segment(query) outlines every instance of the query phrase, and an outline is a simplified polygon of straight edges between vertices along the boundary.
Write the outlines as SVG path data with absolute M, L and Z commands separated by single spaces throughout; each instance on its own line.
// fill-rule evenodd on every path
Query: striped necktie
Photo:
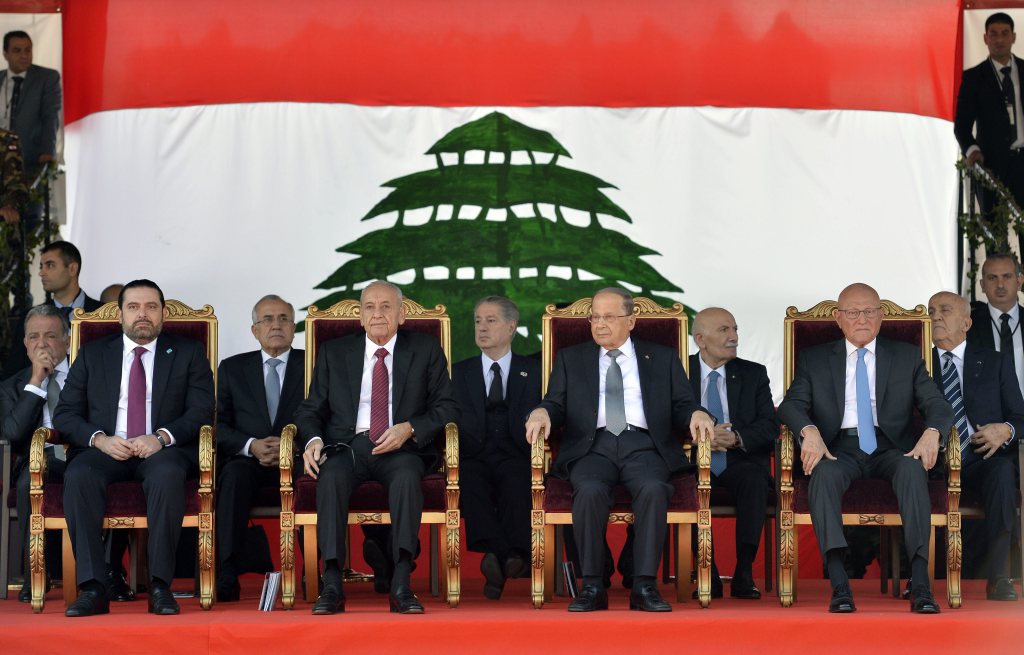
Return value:
M 967 449 L 970 439 L 968 431 L 968 426 L 959 377 L 951 352 L 947 352 L 943 354 L 944 361 L 942 371 L 943 386 L 946 398 L 954 410 L 954 423 L 958 432 L 961 453 L 974 452 Z

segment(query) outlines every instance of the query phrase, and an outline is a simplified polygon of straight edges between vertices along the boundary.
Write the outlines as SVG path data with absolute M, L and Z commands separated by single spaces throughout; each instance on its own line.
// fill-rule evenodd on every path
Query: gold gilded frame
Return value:
M 295 531 L 297 526 L 304 526 L 303 553 L 306 570 L 306 597 L 310 602 L 318 596 L 319 571 L 316 566 L 317 556 L 316 513 L 296 513 L 294 494 L 295 473 L 292 468 L 297 436 L 297 427 L 291 423 L 282 430 L 280 446 L 280 490 L 281 496 L 280 533 L 282 602 L 286 609 L 293 609 L 296 595 Z M 442 465 L 446 483 L 444 511 L 423 511 L 421 522 L 430 525 L 432 564 L 439 561 L 443 570 L 440 593 L 452 609 L 459 606 L 461 591 L 460 561 L 461 555 L 459 480 L 459 454 L 458 431 L 455 422 L 445 426 L 445 447 Z M 305 395 L 308 396 L 316 359 L 316 347 L 313 328 L 318 321 L 358 321 L 360 317 L 359 300 L 345 299 L 322 311 L 314 305 L 308 308 L 305 323 L 306 340 L 305 361 Z M 444 305 L 427 308 L 407 298 L 402 298 L 407 322 L 427 320 L 441 322 L 440 342 L 448 363 L 448 371 L 451 375 L 451 343 L 450 320 Z M 387 524 L 391 522 L 390 512 L 349 513 L 348 525 Z M 443 550 L 438 542 L 438 530 L 444 525 L 445 536 Z
M 790 607 L 796 599 L 796 573 L 798 562 L 798 546 L 795 525 L 812 525 L 810 513 L 796 513 L 793 508 L 794 491 L 793 478 L 795 439 L 789 427 L 783 424 L 776 454 L 778 468 L 776 478 L 778 502 L 777 514 L 778 586 L 780 606 Z M 949 608 L 959 608 L 962 603 L 960 579 L 962 560 L 961 517 L 959 508 L 960 494 L 961 455 L 958 448 L 946 448 L 948 506 L 946 513 L 931 514 L 930 548 L 933 578 L 936 534 L 935 527 L 947 527 L 947 596 Z M 838 307 L 837 300 L 824 300 L 804 312 L 793 306 L 787 308 L 784 323 L 784 389 L 788 390 L 795 374 L 795 323 L 834 321 L 834 313 Z M 912 309 L 906 309 L 889 300 L 881 300 L 883 320 L 915 320 L 921 323 L 921 354 L 930 376 L 932 372 L 932 325 L 925 306 L 919 304 Z M 842 525 L 875 525 L 883 527 L 897 527 L 902 525 L 900 514 L 869 514 L 843 513 Z M 955 427 L 948 443 L 959 443 Z
M 698 508 L 696 512 L 669 512 L 667 518 L 675 537 L 676 582 L 677 600 L 684 603 L 691 595 L 690 566 L 679 567 L 692 559 L 690 525 L 697 525 L 697 577 L 698 599 L 702 608 L 710 605 L 711 579 L 710 442 L 703 439 L 697 443 L 697 486 Z M 551 453 L 545 439 L 539 439 L 531 446 L 531 494 L 532 498 L 531 527 L 532 566 L 531 597 L 534 607 L 539 609 L 552 598 L 555 580 L 555 560 L 556 526 L 572 524 L 572 513 L 554 513 L 544 511 L 545 476 L 550 467 Z M 591 298 L 583 298 L 562 309 L 548 304 L 542 320 L 542 385 L 545 395 L 554 361 L 552 322 L 555 318 L 586 320 L 591 311 Z M 679 302 L 666 309 L 647 297 L 635 297 L 634 316 L 644 320 L 669 320 L 678 323 L 678 350 L 684 371 L 688 371 L 688 316 Z M 609 523 L 632 523 L 634 518 L 632 513 L 610 513 Z
M 76 565 L 65 518 L 43 517 L 43 510 L 47 462 L 44 449 L 46 442 L 54 437 L 49 428 L 38 428 L 33 435 L 30 450 L 30 501 L 31 509 L 29 543 L 30 568 L 33 612 L 41 612 L 44 606 L 45 564 L 44 530 L 62 530 L 63 554 L 63 579 L 69 582 L 63 586 L 65 603 L 70 604 L 75 598 Z M 200 428 L 199 451 L 199 513 L 183 517 L 182 527 L 197 527 L 199 531 L 197 553 L 200 582 L 200 604 L 203 609 L 212 608 L 215 579 L 215 562 L 214 503 L 216 439 L 214 426 L 205 425 Z M 165 323 L 179 321 L 208 323 L 208 337 L 206 352 L 213 375 L 215 396 L 217 383 L 218 321 L 211 305 L 195 309 L 178 300 L 168 299 L 164 303 L 168 311 Z M 81 326 L 84 322 L 97 323 L 120 323 L 120 313 L 116 302 L 109 302 L 91 313 L 76 307 L 71 322 L 69 362 L 74 363 L 81 345 Z M 103 529 L 144 529 L 148 527 L 147 516 L 106 516 L 103 523 Z

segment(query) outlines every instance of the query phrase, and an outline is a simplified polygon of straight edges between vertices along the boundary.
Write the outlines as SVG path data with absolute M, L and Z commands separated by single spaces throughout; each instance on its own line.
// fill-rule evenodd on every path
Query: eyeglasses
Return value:
M 588 316 L 588 322 L 591 324 L 598 324 L 602 323 L 610 325 L 616 322 L 620 318 L 625 318 L 632 315 L 628 314 L 626 315 L 592 315 Z
M 289 324 L 292 320 L 285 316 L 279 316 L 275 317 L 267 316 L 255 322 L 254 325 L 260 325 L 264 327 L 269 327 L 275 324 Z
M 862 313 L 867 320 L 873 320 L 882 314 L 882 307 L 875 307 L 860 310 L 852 309 L 839 309 L 837 310 L 850 320 L 857 320 Z

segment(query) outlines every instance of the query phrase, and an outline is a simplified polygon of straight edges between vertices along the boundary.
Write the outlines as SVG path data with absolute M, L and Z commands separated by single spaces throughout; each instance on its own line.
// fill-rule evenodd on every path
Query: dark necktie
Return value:
M 616 360 L 617 356 L 623 353 L 618 349 L 612 349 L 607 354 L 611 361 L 606 374 L 605 387 L 606 430 L 617 436 L 627 428 L 625 413 L 623 379 L 621 369 Z
M 493 375 L 493 379 L 489 391 L 487 400 L 489 407 L 494 407 L 502 404 L 504 399 L 504 395 L 502 379 L 502 371 L 499 363 L 493 362 L 490 368 Z
M 265 389 L 269 416 L 272 425 L 275 423 L 281 394 L 281 380 L 277 368 L 282 362 L 279 358 L 269 358 L 266 363 L 269 367 L 265 381 Z
M 61 390 L 57 380 L 57 371 L 55 371 L 48 376 L 46 394 L 51 426 L 56 408 L 57 407 Z M 64 447 L 60 445 L 56 445 L 53 449 L 54 456 L 60 460 L 65 460 L 65 452 Z
M 968 426 L 959 377 L 951 352 L 946 352 L 943 356 L 944 361 L 942 371 L 942 378 L 945 397 L 952 407 L 954 412 L 954 423 L 957 429 L 959 437 L 959 446 L 962 453 L 965 458 L 973 456 L 973 451 L 967 448 L 970 441 Z
M 65 306 L 58 308 L 64 315 L 68 321 L 69 325 L 72 318 L 73 308 L 70 306 Z
M 707 385 L 707 409 L 715 418 L 718 422 L 725 422 L 724 411 L 718 387 L 718 379 L 721 377 L 718 371 L 712 371 L 708 376 Z M 711 455 L 711 472 L 717 476 L 721 474 L 727 467 L 727 453 L 723 452 L 713 451 Z
M 877 441 L 874 426 L 874 422 L 870 394 L 870 389 L 865 358 L 868 349 L 862 347 L 857 350 L 857 359 L 855 375 L 857 404 L 858 430 L 859 443 L 861 450 L 869 454 L 873 453 L 877 448 Z
M 372 372 L 371 389 L 371 409 L 369 438 L 376 444 L 381 436 L 389 427 L 389 388 L 388 371 L 384 360 L 388 354 L 387 348 L 379 348 L 375 353 L 376 361 Z
M 134 357 L 130 370 L 128 386 L 126 437 L 130 439 L 147 434 L 146 407 L 147 384 L 145 372 L 142 361 L 142 356 L 146 352 L 146 348 L 139 346 L 133 349 Z
M 1012 361 L 1014 357 L 1013 332 L 1010 327 L 1009 322 L 1011 317 L 1007 313 L 1003 313 L 1000 317 L 1000 352 Z
M 13 79 L 13 88 L 10 103 L 10 126 L 12 130 L 15 125 L 15 116 L 20 99 L 21 87 L 24 81 L 23 77 L 14 76 Z

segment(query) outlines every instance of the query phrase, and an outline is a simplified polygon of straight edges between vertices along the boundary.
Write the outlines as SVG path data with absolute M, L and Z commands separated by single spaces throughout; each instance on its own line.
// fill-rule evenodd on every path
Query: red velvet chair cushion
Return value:
M 679 351 L 680 320 L 676 319 L 658 318 L 638 318 L 632 334 L 634 338 L 662 345 Z M 552 317 L 551 322 L 552 348 L 552 357 L 557 356 L 558 349 L 583 343 L 592 339 L 590 324 L 586 318 Z
M 836 321 L 828 321 L 797 321 L 793 323 L 794 349 L 795 361 L 799 362 L 802 349 L 838 340 L 844 337 Z M 880 335 L 895 341 L 901 341 L 920 346 L 922 337 L 921 326 L 921 321 L 917 319 L 888 319 L 883 321 L 880 330 Z
M 386 494 L 383 485 L 373 480 L 361 484 L 354 493 L 350 503 L 350 512 L 386 512 L 388 507 Z M 432 473 L 424 477 L 422 484 L 424 499 L 423 511 L 446 511 L 445 499 L 446 479 L 441 473 Z M 302 475 L 295 482 L 295 512 L 305 514 L 316 513 L 316 480 L 307 475 Z
M 669 511 L 697 511 L 698 507 L 697 498 L 697 486 L 696 477 L 690 473 L 674 477 L 671 481 L 673 488 L 673 493 L 668 506 Z M 553 477 L 548 477 L 544 495 L 544 509 L 548 512 L 570 513 L 572 509 L 572 487 L 569 481 Z M 631 512 L 631 497 L 625 486 L 617 485 L 614 490 L 614 503 L 612 512 Z
M 185 338 L 189 338 L 204 344 L 209 344 L 211 323 L 205 321 L 175 320 L 164 322 L 162 332 Z M 80 324 L 80 343 L 83 345 L 100 338 L 119 333 L 123 330 L 119 322 L 103 321 L 85 321 Z
M 105 516 L 109 517 L 122 516 L 146 516 L 146 507 L 142 484 L 137 481 L 112 483 L 108 488 Z M 46 483 L 44 489 L 43 516 L 50 518 L 64 518 L 63 497 L 63 483 L 55 483 Z M 196 479 L 186 481 L 184 491 L 186 498 L 185 515 L 196 515 L 199 511 L 198 489 L 200 483 Z
M 842 500 L 842 512 L 862 514 L 899 514 L 898 504 L 889 481 L 872 479 L 853 481 Z M 947 512 L 947 483 L 943 480 L 928 480 L 928 490 L 931 510 L 931 514 L 943 514 Z M 808 491 L 809 481 L 805 479 L 794 480 L 794 511 L 803 514 L 809 513 Z

